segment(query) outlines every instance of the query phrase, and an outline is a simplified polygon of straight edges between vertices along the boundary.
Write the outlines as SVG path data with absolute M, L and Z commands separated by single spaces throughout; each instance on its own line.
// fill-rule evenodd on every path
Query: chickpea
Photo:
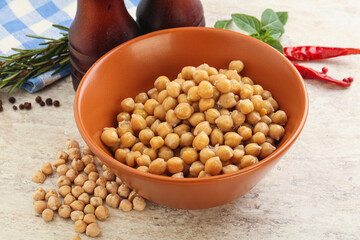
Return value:
M 69 169 L 69 167 L 65 164 L 61 164 L 63 165 L 58 166 L 56 170 L 59 176 L 62 176 L 66 174 L 66 173 Z
M 278 141 L 283 137 L 285 133 L 285 129 L 280 125 L 276 124 L 270 124 L 269 129 L 269 136 L 275 140 Z
M 205 148 L 201 150 L 199 154 L 200 161 L 204 164 L 205 164 L 208 159 L 216 156 L 215 152 L 212 150 L 208 148 Z
M 143 92 L 139 93 L 137 96 L 136 94 L 135 101 L 137 103 L 143 103 L 144 105 L 144 101 L 145 103 L 147 99 L 148 101 L 148 97 L 147 93 Z
M 131 211 L 132 209 L 132 205 L 131 201 L 130 201 L 127 199 L 122 199 L 119 206 L 119 209 L 125 212 Z
M 103 186 L 97 186 L 94 190 L 94 196 L 96 197 L 100 197 L 101 199 L 105 199 L 107 195 L 107 191 L 105 187 Z
M 258 158 L 252 155 L 244 155 L 241 160 L 240 166 L 242 167 L 240 168 L 245 168 L 254 164 L 258 162 Z
M 180 136 L 185 133 L 189 132 L 190 130 L 190 126 L 186 124 L 182 124 L 178 125 L 178 126 L 174 128 L 174 133 L 178 134 Z
M 235 101 L 235 97 L 234 93 L 230 92 L 229 93 L 223 94 L 220 97 L 217 103 L 220 106 L 224 108 L 230 108 L 234 107 L 237 103 L 236 99 Z
M 50 189 L 46 192 L 45 199 L 47 202 L 51 196 L 56 196 L 57 197 L 58 196 L 57 192 L 53 189 Z
M 188 93 L 190 88 L 194 87 L 196 85 L 194 81 L 187 81 L 183 82 L 183 83 L 181 87 L 182 88 L 182 92 L 186 93 L 186 94 Z
M 68 150 L 71 148 L 79 148 L 79 144 L 76 140 L 70 139 L 66 139 L 65 145 Z
M 225 174 L 231 173 L 239 170 L 239 167 L 235 165 L 231 164 L 228 165 L 223 167 L 222 168 L 222 173 Z
M 131 151 L 127 148 L 118 148 L 115 152 L 115 159 L 123 163 L 125 163 L 125 159 L 126 155 Z M 141 133 L 140 131 L 139 135 L 140 137 L 140 133 Z M 146 130 L 148 129 L 143 129 Z M 150 131 L 152 132 L 151 129 Z
M 205 114 L 203 113 L 198 112 L 198 113 L 191 114 L 193 115 L 188 119 L 190 123 L 193 127 L 196 127 L 199 123 L 204 121 L 205 119 Z
M 247 77 L 242 77 L 241 80 L 244 84 L 247 84 L 252 86 L 253 84 L 254 86 L 254 83 L 251 78 Z
M 54 214 L 53 210 L 49 209 L 46 209 L 42 211 L 42 218 L 47 222 L 52 221 L 53 219 Z
M 164 102 L 163 101 L 168 97 L 168 92 L 165 90 L 161 90 L 163 91 L 159 92 L 158 97 L 157 99 L 160 104 Z
M 33 198 L 35 201 L 44 200 L 45 198 L 46 193 L 44 189 L 40 187 L 41 188 L 37 188 L 35 191 L 35 192 L 33 196 Z
M 135 103 L 133 99 L 129 97 L 130 98 L 126 98 L 121 101 L 121 106 L 123 110 L 123 111 L 128 112 L 129 112 L 129 113 L 133 111 L 135 106 Z
M 279 106 L 277 102 L 273 97 L 270 97 L 266 99 L 267 101 L 271 103 L 272 106 L 275 111 L 278 110 Z
M 186 103 L 190 104 L 192 102 L 187 99 L 187 94 L 183 93 L 181 93 L 177 98 L 178 103 Z
M 143 154 L 149 156 L 151 160 L 152 160 L 156 159 L 157 155 L 157 153 L 155 149 L 150 148 L 146 148 L 145 150 L 144 148 Z
M 181 158 L 177 157 L 171 157 L 167 162 L 167 169 L 170 173 L 174 174 L 180 172 L 184 171 L 183 170 L 184 161 Z
M 149 168 L 146 166 L 141 166 L 137 167 L 137 170 L 147 173 Z
M 78 198 L 78 200 L 84 203 L 84 204 L 88 204 L 90 201 L 90 197 L 88 193 L 82 193 Z
M 105 177 L 101 176 L 102 177 L 99 177 L 96 181 L 97 186 L 101 186 L 105 187 L 106 185 L 107 179 Z
M 192 66 L 187 66 L 183 68 L 181 72 L 181 75 L 183 79 L 188 80 L 192 79 L 193 77 L 193 75 L 196 70 L 196 68 Z
M 119 195 L 115 192 L 114 192 L 110 194 L 106 197 L 106 204 L 111 207 L 114 208 L 118 208 L 119 206 L 120 201 L 121 199 Z
M 146 166 L 148 167 L 150 165 L 151 161 L 150 157 L 147 155 L 142 155 L 137 158 L 136 159 L 137 166 Z
M 168 122 L 164 122 L 160 123 L 156 129 L 157 134 L 164 139 L 165 139 L 165 138 L 168 134 L 173 132 L 173 128 L 171 126 Z
M 198 178 L 205 177 L 210 177 L 213 175 L 206 173 L 204 170 L 200 172 L 198 176 Z
M 163 105 L 160 104 L 156 106 L 154 110 L 154 116 L 161 120 L 161 121 L 165 120 L 166 112 L 163 106 Z
M 195 137 L 194 136 L 191 132 L 187 132 L 187 133 L 182 134 L 180 138 L 180 146 L 187 147 L 191 146 Z
M 150 141 L 150 144 L 153 149 L 157 149 L 161 148 L 164 144 L 164 141 L 162 137 L 160 136 L 155 136 L 157 137 L 153 137 Z
M 164 146 L 160 148 L 158 153 L 158 157 L 164 159 L 166 161 L 174 156 L 174 152 L 169 148 L 165 146 Z
M 237 164 L 239 164 L 242 158 L 245 154 L 244 150 L 240 149 L 234 149 L 233 151 L 233 155 L 231 159 L 232 163 Z
M 215 122 L 218 128 L 225 132 L 230 131 L 233 127 L 233 121 L 231 117 L 232 116 L 226 115 L 222 115 L 216 119 Z
M 71 209 L 70 206 L 66 205 L 61 205 L 63 206 L 60 206 L 58 210 L 58 215 L 59 213 L 60 217 L 65 218 L 69 218 L 71 213 Z
M 198 86 L 194 86 L 190 88 L 187 93 L 187 99 L 193 102 L 198 101 L 200 100 L 200 96 L 198 92 Z
M 47 162 L 48 163 L 44 163 L 41 167 L 41 171 L 46 175 L 49 175 L 53 173 L 53 169 L 52 168 L 51 163 Z
M 175 110 L 174 110 L 177 117 L 177 118 L 182 119 L 188 119 L 191 115 L 193 111 L 192 107 L 187 103 L 181 103 L 176 106 Z
M 83 186 L 83 184 L 86 183 L 84 182 L 88 180 L 88 177 L 83 174 L 79 174 L 74 180 L 74 184 L 78 186 Z
M 250 99 L 253 95 L 253 91 L 254 93 L 253 87 L 249 84 L 245 84 L 243 85 L 242 86 L 240 91 L 240 95 L 241 99 Z M 244 77 L 242 80 L 243 81 Z
M 89 224 L 86 228 L 86 235 L 92 237 L 97 237 L 100 233 L 101 231 L 97 223 L 96 222 Z
M 210 135 L 212 131 L 212 130 L 208 121 L 203 121 L 205 122 L 201 122 L 198 124 L 197 125 L 194 130 L 194 134 L 196 137 L 199 133 L 204 132 L 206 135 Z
M 145 120 L 146 120 L 147 124 L 148 127 L 152 127 L 150 126 L 157 120 L 155 116 L 150 116 L 152 115 L 148 116 L 147 116 Z
M 129 132 L 133 134 L 134 134 L 134 131 L 131 126 L 129 122 L 130 121 L 121 121 L 123 122 L 119 122 L 118 125 L 117 130 L 116 128 L 118 136 L 120 137 L 126 133 Z
M 91 163 L 94 163 L 94 157 L 91 155 L 86 155 L 82 157 L 81 160 L 84 164 L 86 166 Z
M 207 71 L 202 69 L 198 69 L 200 70 L 195 70 L 193 73 L 193 77 L 194 81 L 196 84 L 200 84 L 201 82 L 205 82 L 209 80 L 209 76 Z
M 75 210 L 77 211 L 72 211 L 70 214 L 70 216 L 71 220 L 75 222 L 79 220 L 83 220 L 84 216 L 84 212 L 83 211 Z
M 206 173 L 207 173 L 214 176 L 214 175 L 218 175 L 221 172 L 222 168 L 222 164 L 219 157 L 212 157 L 206 161 L 204 169 Z
M 159 119 L 155 120 L 154 122 L 150 127 L 150 129 L 154 132 L 155 136 L 157 134 L 156 129 L 161 122 Z
M 74 197 L 77 198 L 83 193 L 86 191 L 80 186 L 74 186 L 73 185 L 72 190 L 71 192 Z
M 43 183 L 45 181 L 46 177 L 46 175 L 41 171 L 39 170 L 35 172 L 32 177 L 32 180 L 37 183 Z
M 176 173 L 172 175 L 171 176 L 171 177 L 178 178 L 184 178 L 184 173 L 183 172 L 179 172 L 177 173 Z
M 266 123 L 262 122 L 258 122 L 254 127 L 253 131 L 255 132 L 253 133 L 258 133 L 260 132 L 264 134 L 265 136 L 267 135 L 269 131 L 269 127 Z
M 66 152 L 62 151 L 59 151 L 57 154 L 57 159 L 65 159 L 63 160 L 67 161 L 69 156 Z
M 241 126 L 237 131 L 240 136 L 241 136 L 243 141 L 245 141 L 251 138 L 252 136 L 252 132 L 251 128 L 250 128 L 246 126 Z
M 100 206 L 98 206 L 95 211 L 95 215 L 100 221 L 104 221 L 109 215 L 109 211 L 107 207 L 102 205 Z
M 166 89 L 166 85 L 171 81 L 167 78 L 169 77 L 164 76 L 160 76 L 155 80 L 154 85 L 154 87 L 159 91 L 165 90 Z
M 254 109 L 254 106 L 252 102 L 248 99 L 243 99 L 245 100 L 240 100 L 238 104 L 236 105 L 236 109 L 242 113 L 243 114 L 247 114 L 251 113 Z
M 77 199 L 70 193 L 66 195 L 64 199 L 64 203 L 65 205 L 69 205 L 74 201 Z
M 122 112 L 118 114 L 117 117 L 117 122 L 128 121 L 130 121 L 130 114 L 127 112 Z
M 129 152 L 126 156 L 126 163 L 128 166 L 133 167 L 136 165 L 137 159 L 137 158 L 141 156 L 141 153 L 138 151 L 134 152 Z
M 181 85 L 178 83 L 173 81 L 168 83 L 167 82 L 166 88 L 168 95 L 174 98 L 177 98 L 179 95 L 181 91 Z
M 103 170 L 103 176 L 106 180 L 111 181 L 112 181 L 116 178 L 115 177 L 114 173 L 109 170 L 105 170 L 104 172 Z
M 191 164 L 197 160 L 198 159 L 198 155 L 197 151 L 193 148 L 189 148 L 185 149 L 182 153 L 181 157 L 185 163 L 190 165 Z
M 226 75 L 225 78 L 222 77 L 218 79 L 214 82 L 214 84 L 217 90 L 221 92 L 222 93 L 229 93 L 231 90 L 231 81 L 227 79 L 226 80 Z
M 168 123 L 173 127 L 174 127 L 182 121 L 178 118 L 177 117 L 174 110 L 171 109 L 167 111 L 165 118 Z
M 236 70 L 228 70 L 224 72 L 224 73 L 227 78 L 227 79 L 232 80 L 236 80 L 234 81 L 240 82 L 241 78 L 239 74 L 238 74 Z
M 268 156 L 276 150 L 275 146 L 274 146 L 271 144 L 267 142 L 264 143 L 259 146 L 261 146 L 261 150 L 259 156 L 259 157 L 263 159 L 264 158 Z
M 176 149 L 179 145 L 180 143 L 180 139 L 179 135 L 178 135 L 175 133 L 169 133 L 165 138 L 165 145 L 172 149 Z
M 146 128 L 147 124 L 146 125 L 146 120 L 141 116 L 137 114 L 133 114 L 131 118 L 131 126 L 135 131 L 139 131 L 145 128 Z
M 204 132 L 203 131 L 197 135 L 194 139 L 192 145 L 196 150 L 201 150 L 206 147 L 209 143 L 210 141 L 208 135 Z
M 120 197 L 127 198 L 129 196 L 130 192 L 130 191 L 129 187 L 125 184 L 124 183 L 119 186 L 117 191 L 120 196 Z
M 211 83 L 207 81 L 202 81 L 199 83 L 198 90 L 198 95 L 202 98 L 211 98 L 213 95 L 213 87 Z
M 144 210 L 146 206 L 146 202 L 145 201 L 142 197 L 138 196 L 137 196 L 133 199 L 132 203 L 133 205 L 133 209 L 138 211 L 142 211 Z
M 147 100 L 144 104 L 144 110 L 148 113 L 146 114 L 152 115 L 154 113 L 155 107 L 159 105 L 159 102 L 157 100 L 153 99 L 151 99 Z
M 114 146 L 117 142 L 119 137 L 118 136 L 117 132 L 115 128 L 109 128 L 105 130 L 104 130 L 101 135 L 101 139 L 104 144 L 110 147 Z M 77 159 L 79 159 L 78 157 Z
M 250 124 L 254 125 L 260 121 L 261 119 L 259 112 L 255 111 L 252 112 L 246 115 L 246 121 Z
M 59 194 L 63 197 L 64 197 L 71 192 L 71 187 L 68 185 L 63 185 L 65 186 L 61 186 L 58 191 L 59 191 Z M 45 195 L 45 192 L 44 193 Z
M 256 143 L 250 143 L 245 146 L 245 154 L 247 155 L 251 155 L 256 157 L 257 156 L 260 154 L 261 146 L 260 146 Z
M 155 88 L 150 89 L 147 93 L 149 97 L 150 96 L 151 99 L 157 99 L 157 98 L 159 91 Z
M 189 169 L 189 171 L 190 175 L 194 177 L 198 177 L 199 173 L 204 170 L 205 166 L 201 161 L 196 161 L 192 163 Z
M 68 177 L 64 176 L 60 176 L 57 180 L 57 182 L 56 182 L 58 186 L 59 187 L 66 186 L 66 185 L 70 186 L 71 185 L 71 181 Z
M 217 109 L 213 108 L 209 109 L 205 112 L 205 117 L 208 122 L 212 124 L 215 124 L 215 120 L 219 117 L 220 117 L 220 113 Z
M 66 160 L 59 158 L 56 160 L 55 161 L 53 164 L 54 167 L 56 168 L 61 165 L 66 163 Z
M 269 116 L 265 115 L 266 116 L 261 116 L 261 120 L 260 121 L 267 124 L 268 125 L 272 122 L 271 118 Z
M 222 131 L 220 129 L 216 128 L 214 128 L 210 136 L 211 143 L 214 147 L 217 144 L 223 144 L 224 140 L 224 136 Z
M 242 138 L 238 133 L 234 132 L 229 132 L 224 135 L 225 143 L 225 145 L 229 145 L 228 146 L 233 148 L 237 146 L 241 143 L 242 139 Z
M 207 99 L 201 98 L 203 99 L 200 99 L 198 104 L 199 108 L 199 111 L 203 112 L 210 109 L 214 107 L 215 104 L 215 100 L 212 98 L 205 98 Z
M 96 185 L 95 181 L 88 180 L 84 183 L 83 187 L 84 191 L 89 194 L 93 194 L 94 190 L 96 186 Z
M 263 107 L 266 113 L 266 114 L 270 114 L 274 112 L 274 109 L 272 105 L 269 101 L 265 100 L 264 102 L 263 100 Z
M 171 96 L 167 97 L 163 102 L 162 105 L 165 111 L 165 115 L 166 117 L 166 112 L 171 109 L 173 109 L 177 106 L 178 102 L 177 102 L 176 98 L 170 97 Z
M 287 116 L 285 112 L 281 110 L 279 110 L 275 112 L 271 117 L 272 122 L 276 124 L 283 125 L 287 122 Z
M 84 169 L 83 171 L 87 174 L 89 175 L 91 172 L 96 172 L 98 171 L 94 163 L 89 163 Z
M 224 145 L 220 145 L 215 151 L 216 157 L 217 155 L 222 162 L 223 162 L 231 159 L 233 155 L 233 151 L 230 146 Z
M 252 137 L 252 141 L 257 144 L 260 145 L 264 143 L 266 139 L 266 135 L 265 137 L 264 133 L 260 132 L 255 133 Z
M 263 87 L 257 84 L 255 84 L 254 86 L 253 84 L 254 95 L 260 95 L 261 96 L 263 94 L 264 90 L 265 89 L 261 88 Z
M 121 142 L 120 147 L 123 148 L 128 148 L 132 147 L 135 143 L 136 141 L 136 137 L 130 132 L 126 132 L 128 133 L 124 133 L 120 138 L 120 144 Z
M 77 220 L 74 224 L 74 228 L 75 232 L 81 233 L 85 232 L 87 226 L 85 222 L 82 220 Z
M 96 208 L 97 208 L 97 207 L 102 205 L 102 198 L 100 197 L 91 197 L 90 200 L 90 204 Z
M 34 209 L 38 214 L 41 214 L 47 207 L 47 205 L 45 201 L 39 200 L 40 201 L 36 201 L 33 203 Z
M 89 224 L 97 222 L 96 221 L 96 215 L 95 217 L 94 213 L 93 213 L 89 213 L 85 215 L 83 219 L 84 222 L 89 225 Z M 95 212 L 95 207 L 92 205 L 90 205 L 94 207 L 94 212 Z
M 243 70 L 244 66 L 244 63 L 242 61 L 238 60 L 234 60 L 230 62 L 229 67 L 230 70 L 235 70 L 239 73 Z

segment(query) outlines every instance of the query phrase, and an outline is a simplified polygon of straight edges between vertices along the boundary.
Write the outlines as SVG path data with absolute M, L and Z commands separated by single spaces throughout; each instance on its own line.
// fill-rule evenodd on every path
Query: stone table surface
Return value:
M 326 239 L 351 240 L 360 239 L 360 77 L 360 56 L 348 56 L 339 58 L 304 64 L 317 70 L 326 65 L 329 69 L 329 75 L 339 79 L 350 76 L 355 77 L 355 82 L 347 89 L 315 80 L 306 80 L 310 101 L 310 108 L 307 122 L 298 140 L 277 165 L 263 180 L 244 196 L 228 204 L 210 209 L 189 211 L 172 209 L 148 202 L 144 212 L 131 211 L 126 213 L 110 208 L 110 217 L 104 222 L 99 223 L 102 233 L 98 239 Z M 31 181 L 32 174 L 39 169 L 42 163 L 55 160 L 57 151 L 65 149 L 65 139 L 73 138 L 83 143 L 74 121 L 73 110 L 74 92 L 69 77 L 48 87 L 37 94 L 31 94 L 21 91 L 14 94 L 18 104 L 27 101 L 33 102 L 33 109 L 29 111 L 12 111 L 6 90 L 0 90 L 0 98 L 4 103 L 4 111 L 0 113 L 0 239 L 68 239 L 73 233 L 73 224 L 71 220 L 65 220 L 56 215 L 54 221 L 45 223 L 39 215 L 34 212 L 32 204 L 33 191 L 40 185 Z M 333 0 L 323 1 L 256 0 L 252 1 L 219 0 L 203 0 L 207 26 L 213 26 L 216 20 L 229 18 L 231 13 L 245 13 L 259 17 L 265 8 L 289 12 L 289 21 L 285 27 L 286 31 L 281 40 L 284 46 L 309 45 L 316 45 L 346 47 L 360 47 L 360 2 L 356 0 L 348 1 Z M 61 107 L 41 107 L 34 102 L 35 95 L 61 100 Z M 46 189 L 55 188 L 56 173 L 41 186 Z M 81 239 L 89 239 L 84 234 Z

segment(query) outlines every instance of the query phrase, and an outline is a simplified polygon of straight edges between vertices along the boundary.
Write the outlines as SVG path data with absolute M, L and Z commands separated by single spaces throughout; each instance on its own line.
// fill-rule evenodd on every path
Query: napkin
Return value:
M 57 38 L 61 37 L 59 29 L 52 27 L 52 24 L 58 24 L 66 27 L 70 27 L 72 20 L 75 16 L 77 4 L 77 0 L 0 0 L 0 56 L 6 56 L 15 52 L 11 48 L 31 49 L 40 47 L 38 44 L 45 41 L 43 40 L 30 38 L 25 36 L 26 34 L 44 36 L 44 37 Z M 52 76 L 54 69 L 42 74 L 37 77 L 29 79 L 22 85 L 22 88 L 29 92 L 33 93 L 42 89 L 46 86 L 70 74 L 70 66 L 68 66 Z M 134 13 L 137 6 L 140 0 L 125 0 L 125 3 L 130 13 Z

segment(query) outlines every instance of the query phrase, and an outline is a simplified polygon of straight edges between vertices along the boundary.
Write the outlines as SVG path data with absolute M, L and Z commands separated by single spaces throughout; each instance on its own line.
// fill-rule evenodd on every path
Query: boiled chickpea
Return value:
M 188 80 L 192 79 L 193 77 L 193 75 L 196 70 L 196 68 L 192 66 L 187 66 L 183 68 L 181 72 L 181 75 L 183 79 Z
M 244 84 L 254 85 L 254 83 L 251 78 L 247 77 L 242 77 L 241 80 Z
M 187 93 L 187 99 L 193 102 L 201 100 L 200 99 L 200 97 L 198 93 L 198 86 L 194 86 L 190 88 Z
M 172 149 L 176 149 L 179 145 L 180 143 L 180 139 L 179 135 L 178 135 L 175 133 L 169 133 L 165 138 L 165 145 Z
M 215 100 L 212 98 L 203 98 L 199 100 L 199 109 L 202 113 L 203 112 L 214 107 L 215 103 Z
M 193 109 L 193 112 L 199 112 L 200 111 L 199 104 L 198 102 L 193 102 L 191 105 Z
M 267 142 L 266 142 L 262 144 L 261 145 L 261 150 L 259 156 L 259 157 L 263 159 L 264 158 L 268 156 L 276 150 L 276 147 L 271 144 Z
M 123 122 L 119 122 L 118 125 L 117 130 L 116 128 L 118 136 L 120 137 L 124 134 L 128 132 L 132 133 L 133 135 L 134 133 L 134 132 L 129 122 L 127 121 L 121 121 Z
M 190 126 L 186 124 L 182 124 L 178 125 L 178 126 L 174 128 L 174 133 L 178 134 L 180 136 L 185 133 L 189 132 L 190 130 Z
M 220 78 L 216 80 L 214 84 L 217 89 L 222 93 L 229 93 L 231 90 L 231 84 L 230 80 L 229 80 L 225 78 Z
M 220 117 L 220 113 L 217 109 L 213 108 L 209 109 L 205 112 L 205 117 L 208 122 L 212 124 L 215 124 L 215 120 L 219 117 Z
M 255 133 L 252 137 L 252 141 L 257 144 L 260 145 L 264 143 L 266 139 L 266 135 L 265 137 L 264 133 L 260 132 Z
M 272 106 L 275 111 L 278 110 L 279 105 L 278 104 L 276 100 L 272 97 L 270 97 L 267 99 L 266 100 L 271 103 Z
M 234 60 L 230 62 L 229 67 L 230 70 L 236 70 L 239 74 L 244 68 L 244 63 L 242 61 L 238 60 Z
M 238 104 L 236 105 L 236 109 L 242 113 L 243 114 L 247 114 L 251 113 L 254 109 L 254 106 L 252 102 L 248 99 L 243 99 L 245 100 L 240 100 Z
M 267 124 L 268 125 L 272 122 L 271 118 L 269 116 L 265 115 L 266 116 L 261 116 L 261 120 L 260 121 Z
M 173 82 L 169 82 L 166 86 L 166 88 L 168 95 L 174 98 L 177 98 L 179 95 L 181 91 L 181 85 L 179 83 L 172 81 Z
M 182 119 L 188 119 L 190 117 L 193 112 L 193 110 L 191 106 L 187 103 L 179 103 L 175 108 L 175 110 L 174 110 L 177 117 L 177 118 Z
M 215 152 L 216 154 L 222 162 L 226 161 L 232 158 L 233 154 L 233 150 L 229 146 L 225 145 L 222 145 L 218 147 Z
M 157 134 L 156 130 L 158 126 L 161 122 L 159 119 L 156 119 L 150 127 L 150 129 L 154 132 L 155 136 Z
M 184 173 L 183 172 L 179 172 L 174 174 L 170 177 L 179 178 L 184 178 Z
M 166 161 L 171 158 L 174 157 L 174 152 L 169 148 L 165 146 L 164 146 L 160 148 L 158 152 L 158 157 L 164 159 Z
M 128 152 L 129 154 L 130 150 L 127 148 L 118 148 L 115 152 L 115 159 L 116 159 L 121 162 L 124 163 L 125 163 L 125 158 Z
M 153 149 L 158 149 L 164 145 L 164 141 L 162 137 L 160 136 L 155 136 L 157 137 L 153 137 L 150 141 L 150 144 Z
M 242 86 L 240 91 L 240 95 L 241 99 L 250 99 L 253 94 L 253 87 L 249 84 L 245 84 L 243 85 Z
M 237 103 L 236 99 L 235 101 L 235 97 L 234 93 L 230 92 L 229 93 L 223 94 L 220 97 L 217 103 L 220 106 L 224 108 L 230 108 L 234 107 Z
M 250 99 L 253 104 L 255 110 L 259 112 L 263 109 L 263 101 L 261 96 L 259 95 L 255 95 L 250 98 Z
M 151 139 L 155 136 L 154 132 L 150 129 L 147 128 L 142 130 L 139 133 L 139 138 L 142 143 L 146 145 L 149 145 Z
M 177 98 L 178 103 L 189 103 L 189 104 L 192 102 L 187 99 L 187 95 L 185 93 L 181 93 Z
M 251 128 L 250 128 L 246 126 L 241 126 L 237 131 L 240 136 L 241 136 L 243 141 L 245 141 L 251 138 L 252 134 L 252 132 Z
M 285 130 L 281 125 L 275 124 L 270 124 L 269 131 L 269 136 L 275 140 L 278 141 L 284 136 Z
M 242 167 L 240 168 L 245 168 L 254 164 L 258 162 L 258 158 L 254 156 L 250 155 L 244 155 L 241 160 L 240 166 Z
M 215 152 L 211 149 L 207 148 L 205 148 L 201 150 L 199 154 L 200 161 L 204 164 L 205 164 L 208 159 L 216 156 Z
M 238 97 L 239 91 L 240 93 L 241 86 L 240 82 L 234 79 L 232 79 L 231 81 L 230 79 L 231 87 L 231 92 L 237 95 L 234 96 L 237 97 Z
M 144 110 L 150 115 L 152 115 L 154 112 L 155 107 L 160 104 L 159 103 L 157 100 L 153 99 L 148 99 L 144 104 Z
M 203 170 L 203 171 L 200 172 L 198 176 L 198 178 L 206 177 L 210 177 L 213 176 L 207 173 Z
M 204 121 L 205 120 L 205 116 L 204 113 L 197 112 L 197 113 L 192 114 L 192 116 L 188 119 L 190 123 L 193 127 L 196 127 L 199 123 Z
M 160 175 L 164 173 L 165 173 L 167 164 L 162 158 L 158 158 L 156 159 L 150 163 L 149 168 L 149 172 L 155 174 Z
M 137 159 L 137 158 L 141 156 L 141 153 L 138 151 L 134 151 L 136 152 L 129 152 L 126 156 L 125 160 L 127 165 L 131 167 L 134 167 L 136 165 Z
M 221 172 L 222 168 L 222 164 L 219 157 L 212 157 L 206 161 L 204 169 L 206 173 L 207 173 L 214 176 L 214 175 L 218 175 Z
M 245 152 L 247 155 L 251 155 L 256 157 L 257 156 L 259 155 L 261 150 L 261 146 L 260 146 L 256 143 L 250 143 L 245 146 Z
M 181 122 L 181 119 L 177 118 L 177 117 L 174 110 L 171 109 L 167 111 L 166 116 L 166 118 L 165 116 L 167 122 L 173 127 L 174 127 Z
M 223 167 L 222 168 L 222 173 L 225 174 L 231 173 L 239 170 L 239 167 L 235 165 L 231 164 L 228 165 Z
M 233 127 L 233 121 L 231 117 L 232 116 L 226 115 L 222 115 L 215 120 L 215 124 L 216 124 L 218 128 L 225 132 L 230 131 Z
M 176 98 L 174 98 L 169 96 L 163 101 L 162 105 L 165 111 L 166 112 L 171 109 L 173 109 L 177 106 L 177 102 Z
M 121 145 L 120 143 L 121 148 L 128 148 L 132 147 L 135 143 L 137 139 L 136 138 L 131 132 L 126 132 L 128 133 L 124 133 L 120 138 L 120 141 Z
M 231 117 L 234 123 L 235 128 L 237 128 L 241 126 L 244 122 L 246 117 L 244 114 L 237 110 L 235 110 L 231 112 Z
M 198 95 L 202 98 L 211 98 L 213 95 L 213 87 L 211 83 L 207 81 L 202 81 L 199 83 L 198 90 Z
M 233 148 L 237 146 L 241 143 L 242 139 L 242 138 L 238 133 L 234 132 L 229 132 L 224 135 L 225 145 L 229 145 L 228 146 Z
M 163 105 L 160 104 L 158 105 L 154 108 L 154 113 L 153 113 L 155 117 L 157 117 L 159 120 L 163 121 L 165 120 L 166 112 L 163 106 Z
M 264 90 L 263 89 L 261 85 L 255 84 L 254 86 L 253 84 L 254 95 L 260 95 L 261 96 Z
M 187 147 L 191 146 L 195 137 L 194 136 L 191 132 L 187 132 L 183 134 L 182 134 L 180 138 L 180 146 Z
M 255 111 L 252 112 L 246 115 L 246 121 L 250 124 L 254 125 L 259 122 L 261 118 L 259 112 Z
M 139 131 L 145 128 L 146 128 L 147 125 L 145 119 L 141 116 L 137 114 L 133 114 L 131 120 L 131 126 L 135 131 Z
M 118 140 L 119 138 L 117 132 L 115 128 L 108 128 L 103 131 L 101 135 L 101 139 L 104 144 L 110 147 L 114 146 Z
M 199 133 L 204 132 L 207 134 L 205 135 L 210 135 L 212 131 L 212 127 L 211 129 L 210 125 L 208 121 L 205 121 L 198 123 L 194 130 L 193 132 L 196 137 Z
M 205 166 L 202 162 L 198 161 L 196 161 L 192 163 L 189 169 L 189 174 L 194 177 L 198 177 L 199 173 L 204 170 Z
M 164 139 L 168 134 L 173 132 L 173 128 L 171 126 L 168 122 L 163 122 L 159 124 L 156 129 L 157 134 Z
M 263 108 L 265 109 L 266 113 L 266 114 L 270 114 L 274 112 L 274 109 L 272 105 L 269 101 L 265 100 L 264 102 L 263 100 Z
M 198 159 L 198 155 L 197 151 L 193 148 L 188 148 L 186 149 L 182 152 L 181 157 L 186 164 L 190 164 L 192 163 Z
M 148 155 L 149 156 L 151 160 L 153 160 L 157 158 L 157 153 L 155 149 L 151 148 L 148 148 L 144 149 L 143 153 L 144 155 Z
M 188 80 L 190 81 L 187 81 L 183 82 L 182 87 L 181 85 L 182 91 L 183 92 L 187 94 L 190 88 L 194 87 L 196 85 L 194 81 Z
M 233 151 L 233 155 L 231 159 L 232 163 L 237 164 L 239 164 L 242 158 L 245 154 L 244 150 L 238 149 L 234 149 Z
M 209 139 L 208 135 L 204 132 L 203 131 L 200 133 L 194 138 L 192 146 L 197 150 L 201 150 L 206 147 L 209 143 L 210 140 Z
M 216 128 L 214 128 L 210 136 L 211 143 L 214 147 L 217 143 L 218 144 L 222 145 L 224 141 L 224 138 L 223 133 L 220 129 Z
M 166 85 L 171 81 L 165 76 L 159 76 L 156 80 L 155 79 L 154 86 L 159 92 L 166 89 Z
M 193 73 L 193 78 L 195 83 L 198 84 L 202 82 L 203 81 L 205 82 L 209 80 L 209 76 L 207 71 L 206 70 L 198 69 L 200 70 L 195 70 Z
M 124 111 L 129 113 L 133 111 L 135 107 L 135 103 L 133 99 L 129 97 L 130 98 L 126 98 L 121 101 L 121 106 L 123 110 Z
M 174 174 L 180 172 L 182 172 L 184 167 L 184 162 L 181 158 L 177 157 L 171 157 L 167 162 L 167 168 L 170 173 Z
M 271 117 L 272 122 L 277 124 L 284 125 L 287 121 L 287 116 L 285 112 L 281 110 L 279 110 L 275 112 Z

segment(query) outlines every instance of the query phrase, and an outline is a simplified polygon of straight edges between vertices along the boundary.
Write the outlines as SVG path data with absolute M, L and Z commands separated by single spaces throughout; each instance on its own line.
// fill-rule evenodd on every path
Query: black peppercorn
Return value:
M 59 107 L 60 106 L 60 102 L 57 100 L 56 99 L 53 103 L 53 104 L 55 107 Z
M 25 109 L 30 110 L 31 108 L 31 103 L 29 102 L 25 102 L 24 105 Z
M 52 104 L 52 99 L 51 98 L 47 98 L 45 102 L 46 102 L 46 105 L 51 106 Z
M 43 101 L 42 101 L 39 103 L 41 107 L 45 106 L 45 102 Z
M 13 97 L 9 97 L 9 99 L 8 99 L 10 103 L 15 103 L 16 99 Z
M 14 105 L 12 106 L 13 110 L 17 110 L 18 109 L 16 105 Z
M 37 96 L 35 99 L 36 102 L 39 103 L 42 101 L 42 100 L 41 96 Z
M 23 110 L 24 108 L 24 104 L 20 104 L 19 107 L 20 110 Z

